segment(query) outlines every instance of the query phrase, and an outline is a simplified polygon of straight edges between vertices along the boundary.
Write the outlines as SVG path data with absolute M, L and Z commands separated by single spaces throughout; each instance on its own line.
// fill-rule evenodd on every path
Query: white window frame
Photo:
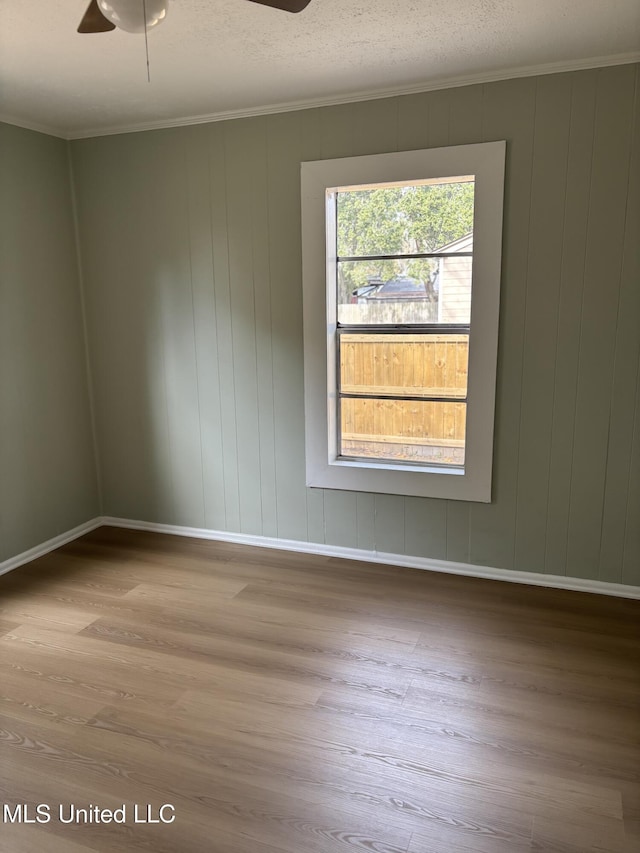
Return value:
M 303 264 L 306 484 L 312 487 L 484 502 L 491 502 L 491 488 L 499 310 L 505 155 L 505 141 L 301 163 Z M 370 184 L 420 181 L 463 175 L 475 175 L 474 214 L 474 237 L 465 452 L 465 468 L 400 465 L 384 460 L 347 460 L 338 456 L 336 334 L 336 234 L 335 207 L 332 194 L 339 188 Z

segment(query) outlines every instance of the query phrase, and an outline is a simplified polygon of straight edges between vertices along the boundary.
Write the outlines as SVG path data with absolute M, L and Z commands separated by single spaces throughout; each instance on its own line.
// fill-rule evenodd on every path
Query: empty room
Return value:
M 0 5 L 0 853 L 640 853 L 640 7 L 636 0 L 452 0 L 31 0 Z

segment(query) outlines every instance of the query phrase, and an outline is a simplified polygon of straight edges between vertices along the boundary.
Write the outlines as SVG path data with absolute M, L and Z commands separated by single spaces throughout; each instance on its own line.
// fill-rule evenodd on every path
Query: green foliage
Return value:
M 474 183 L 467 182 L 383 188 L 340 192 L 338 196 L 338 256 L 421 253 L 432 252 L 470 232 L 473 226 Z M 379 275 L 384 281 L 398 275 L 408 275 L 428 283 L 436 267 L 429 259 L 357 262 L 339 265 L 339 297 L 341 302 L 348 302 L 350 293 L 356 288 L 365 285 L 370 277 Z

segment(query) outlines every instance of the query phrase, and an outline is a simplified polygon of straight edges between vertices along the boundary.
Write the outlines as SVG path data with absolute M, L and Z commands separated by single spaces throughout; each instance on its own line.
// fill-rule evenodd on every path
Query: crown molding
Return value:
M 325 97 L 264 105 L 259 107 L 224 111 L 207 114 L 180 117 L 175 119 L 115 126 L 108 128 L 90 128 L 72 132 L 65 138 L 78 139 L 173 128 L 237 119 L 332 106 L 447 89 L 525 77 L 538 76 L 599 68 L 640 62 L 640 51 L 628 53 L 505 69 L 490 72 L 438 79 L 430 82 L 373 90 L 360 90 L 341 96 Z
M 69 131 L 0 113 L 0 122 L 2 122 L 67 140 L 74 140 L 182 127 L 236 119 L 290 112 L 394 97 L 520 78 L 571 72 L 636 63 L 640 61 L 640 51 L 512 68 L 446 78 L 411 85 L 372 90 L 360 90 L 340 96 L 332 96 L 269 104 L 256 107 L 203 114 L 182 116 L 174 119 L 111 126 L 106 128 L 84 128 Z
M 67 140 L 71 138 L 58 128 L 53 128 L 43 124 L 1 113 L 0 114 L 0 122 L 9 125 L 55 137 L 60 139 Z

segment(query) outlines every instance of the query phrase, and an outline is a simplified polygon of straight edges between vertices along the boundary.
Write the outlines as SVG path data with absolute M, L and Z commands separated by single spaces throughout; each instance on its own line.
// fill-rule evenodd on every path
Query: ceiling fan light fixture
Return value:
M 160 24 L 166 17 L 169 5 L 169 0 L 97 0 L 99 8 L 103 15 L 119 29 L 132 33 L 145 33 L 145 17 L 146 15 L 146 31 L 150 30 Z

